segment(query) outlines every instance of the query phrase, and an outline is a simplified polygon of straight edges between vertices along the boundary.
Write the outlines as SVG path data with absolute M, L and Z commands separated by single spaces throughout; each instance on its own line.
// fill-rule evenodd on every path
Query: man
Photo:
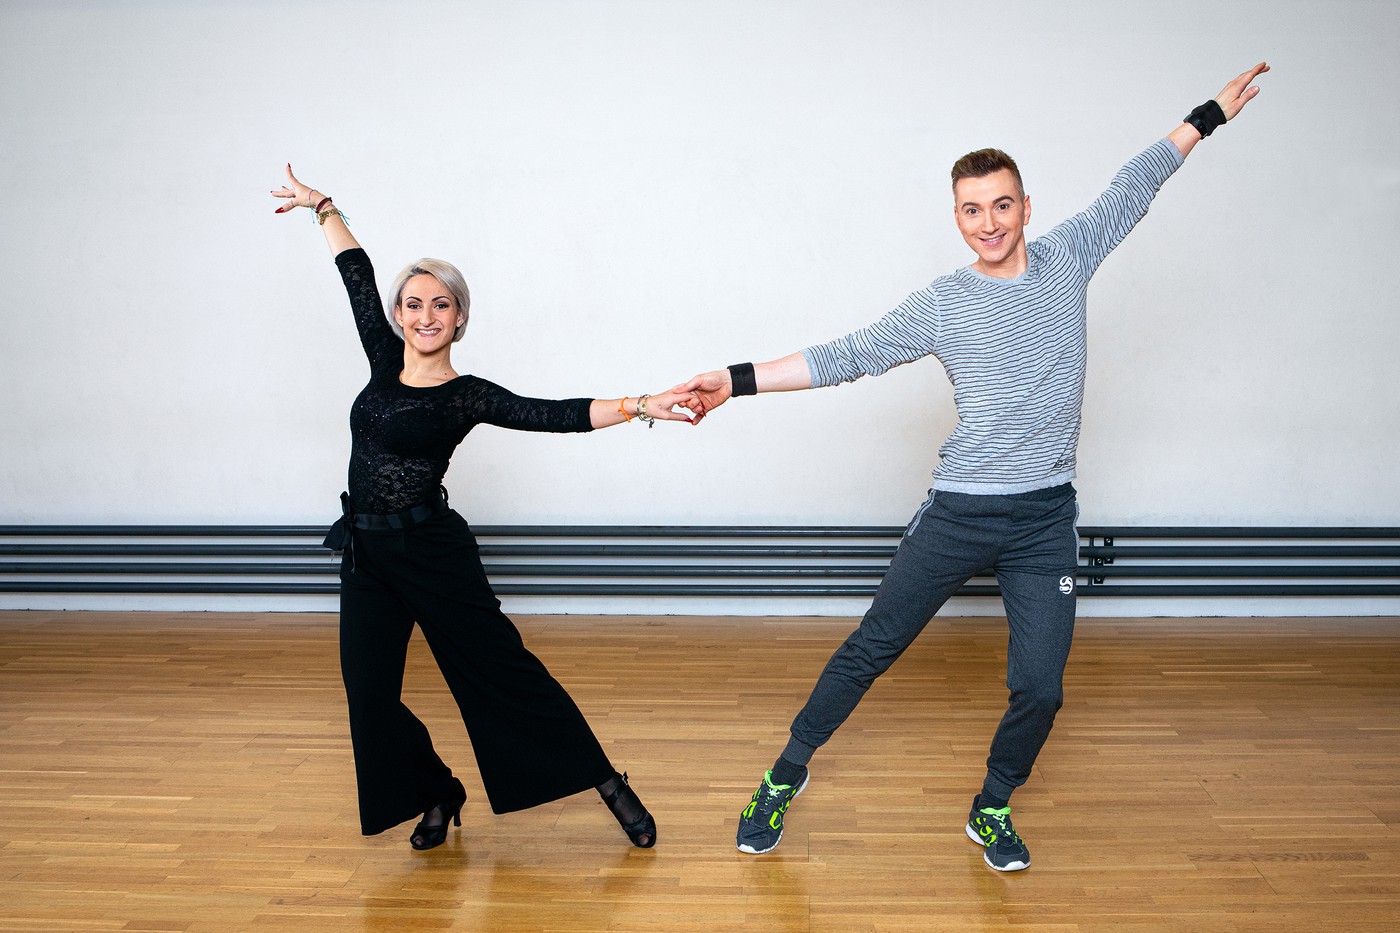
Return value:
M 974 797 L 966 831 L 993 870 L 1016 871 L 1030 866 L 1029 850 L 1011 823 L 1009 797 L 1028 777 L 1062 703 L 1062 680 L 1074 624 L 1078 540 L 1073 480 L 1086 363 L 1085 296 L 1089 281 L 1099 264 L 1146 212 L 1157 191 L 1202 138 L 1238 113 L 1259 91 L 1251 82 L 1269 68 L 1262 62 L 1234 79 L 1162 139 L 1123 166 L 1105 193 L 1081 213 L 1027 244 L 1023 232 L 1032 214 L 1015 162 L 999 150 L 985 149 L 963 156 L 952 169 L 955 220 L 976 261 L 933 282 L 873 324 L 837 340 L 766 363 L 742 364 L 697 376 L 677 389 L 694 391 L 709 411 L 735 395 L 836 385 L 932 354 L 943 363 L 955 388 L 958 424 L 941 449 L 931 494 L 910 523 L 870 608 L 857 629 L 833 655 L 791 727 L 791 739 L 742 812 L 736 840 L 740 851 L 759 854 L 778 846 L 788 806 L 807 784 L 810 757 L 848 717 L 873 681 L 891 666 L 948 598 L 972 576 L 989 569 L 996 573 L 1010 629 L 1007 669 L 1009 706 L 993 738 L 981 791 Z

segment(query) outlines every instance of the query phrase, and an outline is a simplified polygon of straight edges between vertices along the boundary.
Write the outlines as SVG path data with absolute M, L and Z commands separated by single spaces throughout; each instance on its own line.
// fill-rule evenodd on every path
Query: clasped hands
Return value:
M 659 393 L 648 397 L 648 414 L 660 420 L 687 420 L 696 425 L 711 411 L 721 405 L 732 396 L 732 385 L 731 376 L 727 368 L 697 375 L 663 393 Z M 691 415 L 673 411 L 673 407 L 687 409 Z

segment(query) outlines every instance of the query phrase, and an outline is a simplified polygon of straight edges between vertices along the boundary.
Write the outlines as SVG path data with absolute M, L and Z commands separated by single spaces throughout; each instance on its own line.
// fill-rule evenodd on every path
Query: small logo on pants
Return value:
M 1075 577 L 1071 575 L 1065 575 L 1060 578 L 1059 585 L 1059 589 L 1062 594 L 1068 595 L 1074 593 L 1075 583 Z

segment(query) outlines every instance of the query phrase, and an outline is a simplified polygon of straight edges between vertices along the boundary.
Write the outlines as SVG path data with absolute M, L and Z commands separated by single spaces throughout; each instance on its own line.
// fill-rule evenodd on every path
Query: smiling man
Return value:
M 996 574 L 1010 629 L 1007 664 L 1008 708 L 993 737 L 981 791 L 974 797 L 965 830 L 992 869 L 1014 872 L 1030 866 L 1030 852 L 1009 819 L 1012 792 L 1026 781 L 1062 703 L 1062 679 L 1074 628 L 1078 539 L 1074 478 L 1087 353 L 1085 318 L 1087 285 L 1099 265 L 1145 214 L 1158 190 L 1202 138 L 1236 115 L 1259 91 L 1251 82 L 1269 68 L 1262 62 L 1238 76 L 1167 135 L 1127 163 L 1092 205 L 1033 241 L 1024 239 L 1032 208 L 1014 160 L 998 149 L 982 149 L 959 159 L 952 169 L 954 212 L 959 231 L 977 258 L 969 265 L 935 280 L 875 323 L 836 340 L 764 364 L 740 364 L 698 376 L 676 389 L 696 392 L 709 410 L 735 395 L 837 385 L 933 354 L 942 362 L 953 385 L 959 423 L 941 448 L 930 495 L 911 520 L 870 608 L 857 629 L 833 655 L 791 728 L 791 739 L 740 815 L 737 848 L 756 855 L 777 847 L 788 807 L 808 782 L 807 763 L 854 709 L 872 682 L 889 668 L 949 598 L 973 575 L 990 570 Z M 866 796 L 900 793 L 899 787 L 870 787 Z

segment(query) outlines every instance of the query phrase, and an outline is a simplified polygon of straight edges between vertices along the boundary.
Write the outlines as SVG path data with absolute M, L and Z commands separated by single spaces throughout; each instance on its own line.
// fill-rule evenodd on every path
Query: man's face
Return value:
M 1030 220 L 1031 208 L 1029 197 L 1021 193 L 1014 176 L 1009 169 L 1002 169 L 987 176 L 959 179 L 954 187 L 955 215 L 960 233 L 979 258 L 973 267 L 984 274 L 1014 277 L 1025 269 L 1025 251 L 1023 229 Z

